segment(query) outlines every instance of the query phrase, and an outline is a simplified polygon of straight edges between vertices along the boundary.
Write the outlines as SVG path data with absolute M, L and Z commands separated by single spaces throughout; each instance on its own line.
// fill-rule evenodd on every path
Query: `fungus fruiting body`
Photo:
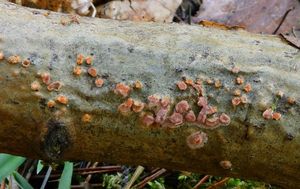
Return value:
M 180 113 L 183 114 L 181 113 L 186 113 L 190 108 L 188 102 L 185 100 L 184 100 L 180 101 L 180 102 L 176 104 L 175 108 L 176 112 Z
M 135 80 L 134 87 L 136 89 L 141 89 L 143 87 L 143 83 L 142 85 L 141 81 L 137 80 L 136 82 Z
M 158 110 L 157 114 L 156 112 L 155 122 L 158 123 L 162 124 L 166 119 L 167 117 L 168 109 L 164 108 L 160 108 L 162 109 Z
M 179 89 L 179 90 L 183 91 L 187 89 L 187 84 L 183 81 L 179 81 L 178 83 L 177 81 L 177 86 Z
M 83 122 L 88 123 L 92 121 L 92 116 L 91 115 L 86 113 L 86 114 L 83 115 L 81 119 L 82 121 Z
M 86 57 L 85 60 L 87 65 L 91 65 L 93 61 L 93 58 L 90 56 Z
M 231 162 L 227 160 L 222 160 L 224 161 L 220 161 L 219 164 L 222 168 L 228 170 L 226 169 L 231 169 L 232 167 L 232 163 Z
M 131 108 L 133 104 L 133 99 L 129 98 L 127 100 L 118 106 L 118 110 L 121 114 L 126 115 L 127 115 L 131 112 Z
M 37 81 L 35 81 L 31 83 L 31 89 L 35 91 L 39 91 L 41 87 L 40 83 Z
M 205 121 L 204 127 L 208 129 L 214 129 L 220 126 L 220 124 L 219 117 L 210 117 L 212 118 L 207 118 Z
M 152 114 L 147 114 L 143 116 L 142 119 L 142 124 L 148 126 L 152 125 L 154 123 L 155 119 Z
M 220 80 L 216 80 L 215 83 L 215 87 L 218 88 L 222 87 L 222 82 Z
M 122 83 L 118 83 L 116 86 L 115 91 L 116 94 L 119 94 L 123 96 L 123 97 L 127 97 L 129 95 L 130 91 L 130 87 Z
M 52 90 L 56 91 L 59 91 L 63 85 L 61 82 L 57 81 L 50 83 L 47 87 L 48 91 L 54 91 Z
M 20 56 L 14 55 L 9 57 L 8 58 L 8 62 L 11 64 L 17 64 L 21 62 L 21 60 Z
M 84 60 L 84 56 L 82 54 L 78 54 L 77 57 L 76 63 L 79 65 L 82 65 Z
M 207 141 L 208 141 L 208 137 L 207 137 L 206 133 L 200 131 L 196 131 L 198 132 L 193 133 L 187 137 L 186 142 L 189 148 L 192 149 L 197 149 L 202 148 Z
M 136 113 L 141 112 L 144 108 L 145 104 L 144 103 L 137 100 L 135 100 L 133 101 L 132 110 Z
M 22 63 L 22 65 L 24 68 L 28 68 L 30 66 L 31 62 L 29 60 L 25 59 Z
M 231 101 L 233 106 L 238 106 L 241 102 L 241 98 L 239 97 L 235 97 L 231 99 L 233 100 Z
M 217 111 L 218 111 L 216 106 L 208 106 L 207 113 L 209 115 L 217 113 Z
M 291 105 L 295 104 L 296 100 L 294 97 L 288 97 L 288 99 L 287 100 L 290 105 Z
M 82 70 L 80 66 L 76 66 L 75 68 L 74 66 L 73 73 L 73 74 L 79 76 L 82 72 Z
M 243 77 L 240 76 L 236 78 L 236 84 L 240 85 L 244 83 L 244 81 Z
M 219 116 L 219 120 L 221 124 L 225 125 L 229 125 L 231 121 L 231 119 L 227 114 L 223 113 Z
M 56 104 L 54 100 L 50 100 L 47 102 L 47 106 L 50 108 L 53 108 Z
M 185 82 L 186 84 L 192 86 L 194 83 L 192 79 L 186 79 Z
M 90 67 L 87 71 L 89 75 L 93 77 L 97 77 L 97 72 L 96 68 L 92 67 Z
M 265 110 L 262 115 L 265 119 L 270 120 L 268 119 L 272 119 L 273 114 L 273 110 L 270 108 L 269 108 Z
M 272 118 L 275 120 L 280 120 L 281 118 L 281 114 L 279 112 L 275 112 L 272 114 Z
M 162 97 L 160 101 L 161 106 L 165 108 L 168 106 L 170 106 L 168 105 L 172 102 L 171 101 L 170 97 L 164 96 L 166 97 Z
M 159 106 L 160 105 L 160 101 L 161 99 L 159 95 L 154 94 L 154 95 L 147 96 L 149 97 L 147 98 L 149 102 L 149 105 L 152 106 Z
M 237 89 L 236 88 L 233 92 L 233 95 L 236 96 L 240 96 L 241 94 L 241 90 Z
M 100 78 L 96 78 L 98 79 L 95 79 L 95 83 L 96 87 L 102 87 L 104 83 L 104 80 Z
M 278 91 L 276 95 L 277 97 L 282 98 L 284 94 L 282 91 Z
M 44 84 L 49 85 L 51 81 L 50 73 L 46 72 L 45 72 L 41 74 L 41 78 Z
M 235 74 L 239 73 L 240 69 L 237 67 L 233 67 L 231 70 L 231 72 Z
M 206 107 L 207 105 L 207 99 L 206 101 L 205 97 L 199 97 L 198 100 L 197 105 L 200 107 Z
M 249 92 L 253 89 L 252 88 L 251 84 L 247 83 L 244 87 L 244 91 L 248 93 Z
M 188 122 L 195 122 L 196 121 L 196 117 L 194 112 L 192 111 L 194 110 L 190 110 L 185 116 L 185 120 Z
M 66 96 L 62 95 L 58 95 L 56 98 L 56 101 L 60 103 L 65 105 L 68 104 L 68 98 Z
M 176 126 L 177 126 L 183 123 L 183 115 L 179 113 L 175 112 L 169 117 L 169 121 L 175 125 Z

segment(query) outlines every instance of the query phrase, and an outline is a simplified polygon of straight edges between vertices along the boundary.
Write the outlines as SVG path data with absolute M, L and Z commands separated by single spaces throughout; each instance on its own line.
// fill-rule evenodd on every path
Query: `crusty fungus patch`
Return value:
M 16 55 L 14 55 L 9 57 L 8 57 L 7 61 L 9 62 L 7 63 L 13 64 L 17 64 L 21 62 L 21 60 L 20 56 Z

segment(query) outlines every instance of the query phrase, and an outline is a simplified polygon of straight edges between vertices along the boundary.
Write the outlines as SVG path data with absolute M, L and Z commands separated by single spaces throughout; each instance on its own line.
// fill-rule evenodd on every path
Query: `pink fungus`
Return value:
M 175 112 L 169 117 L 170 122 L 174 124 L 176 126 L 177 126 L 183 123 L 183 118 L 182 114 Z
M 208 138 L 206 134 L 206 133 L 200 131 L 196 131 L 198 132 L 193 133 L 187 137 L 186 141 L 189 148 L 192 149 L 198 149 L 203 147 L 206 142 L 207 142 Z
M 203 89 L 201 84 L 196 84 L 198 83 L 192 85 L 195 90 L 200 94 L 198 95 L 202 95 L 203 93 Z
M 149 114 L 145 114 L 147 115 L 144 115 L 142 119 L 142 123 L 147 126 L 149 126 L 153 124 L 155 120 L 153 116 L 154 115 Z
M 170 97 L 163 97 L 160 102 L 161 106 L 165 108 L 168 106 L 169 106 L 170 102 L 171 102 Z
M 231 121 L 231 118 L 227 115 L 228 114 L 222 113 L 219 118 L 221 124 L 225 125 L 229 125 Z
M 185 116 L 185 120 L 188 122 L 195 122 L 196 121 L 196 117 L 194 112 L 192 111 L 194 110 L 190 110 Z
M 135 100 L 133 101 L 132 110 L 136 113 L 141 112 L 144 108 L 145 104 L 142 102 Z
M 183 91 L 187 89 L 187 84 L 183 81 L 179 81 L 178 83 L 177 81 L 177 86 L 179 89 L 179 90 Z
M 123 97 L 127 97 L 129 95 L 130 91 L 130 87 L 122 83 L 118 83 L 116 86 L 115 91 L 116 94 L 119 94 L 123 96 Z
M 207 99 L 206 101 L 205 97 L 199 97 L 198 99 L 198 103 L 197 103 L 199 107 L 206 107 L 207 105 Z
M 51 81 L 50 73 L 46 72 L 45 72 L 41 74 L 41 77 L 44 84 L 49 85 Z
M 153 95 L 148 96 L 148 100 L 151 106 L 152 105 L 156 105 L 156 106 L 160 105 L 160 96 L 159 96 L 155 94 Z
M 160 123 L 161 124 L 165 121 L 167 117 L 168 109 L 164 108 L 161 108 L 156 114 L 155 121 L 156 123 Z
M 202 123 L 200 124 L 204 124 L 207 117 L 207 107 L 203 107 L 199 113 L 197 118 L 197 122 Z
M 131 112 L 131 108 L 133 104 L 133 100 L 130 98 L 127 99 L 127 100 L 118 106 L 118 110 L 121 114 L 126 115 L 130 113 Z
M 213 117 L 211 118 L 207 118 L 205 121 L 205 128 L 212 129 L 213 129 L 219 126 L 220 124 L 219 117 Z
M 56 90 L 54 91 L 59 91 L 61 89 L 62 85 L 62 83 L 58 81 L 57 81 L 50 83 L 47 87 L 47 89 L 50 91 Z
M 181 113 L 182 114 L 187 112 L 190 108 L 188 102 L 185 100 L 183 100 L 178 103 L 177 104 L 175 107 L 176 112 Z
M 262 115 L 265 119 L 270 120 L 268 119 L 272 119 L 273 115 L 273 111 L 270 107 L 269 109 L 265 110 Z
M 220 161 L 220 163 L 219 163 L 222 168 L 225 169 L 231 169 L 232 165 L 232 163 L 231 162 L 227 160 L 222 160 L 224 161 Z
M 208 106 L 207 114 L 210 115 L 216 113 L 218 111 L 216 106 Z

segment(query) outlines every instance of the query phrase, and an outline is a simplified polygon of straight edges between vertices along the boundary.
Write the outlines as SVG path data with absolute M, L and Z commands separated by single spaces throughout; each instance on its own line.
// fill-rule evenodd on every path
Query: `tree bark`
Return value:
M 65 160 L 83 160 L 162 167 L 171 169 L 184 170 L 214 175 L 227 176 L 259 180 L 289 188 L 299 188 L 300 152 L 300 138 L 299 134 L 300 112 L 299 106 L 300 90 L 300 55 L 299 50 L 284 43 L 276 36 L 257 35 L 242 31 L 226 31 L 203 27 L 172 24 L 124 22 L 80 17 L 79 24 L 74 16 L 52 12 L 48 16 L 45 11 L 21 7 L 0 0 L 0 49 L 6 58 L 0 61 L 0 100 L 0 148 L 1 152 L 54 161 Z M 167 119 L 161 124 L 143 125 L 143 113 L 129 112 L 125 115 L 121 114 L 117 107 L 127 99 L 114 90 L 119 82 L 130 86 L 138 79 L 144 86 L 140 89 L 130 89 L 130 97 L 147 104 L 143 112 L 157 114 L 154 107 L 149 106 L 147 97 L 154 94 L 162 97 L 169 96 L 172 100 Z M 203 96 L 210 106 L 216 106 L 218 110 L 217 115 L 224 113 L 231 117 L 230 125 L 209 129 L 203 124 L 186 122 L 175 128 L 169 123 L 176 103 L 186 99 L 197 115 L 203 109 L 197 105 L 198 95 Z M 73 72 L 78 54 L 93 56 L 93 66 L 104 81 L 103 87 L 95 87 L 94 78 L 85 73 L 92 66 L 82 65 L 83 73 L 76 77 Z M 189 78 L 202 80 L 202 91 L 200 95 L 190 86 L 184 91 L 179 90 L 175 83 Z M 201 148 L 191 149 L 187 143 L 187 138 L 197 132 L 207 136 L 207 141 Z M 59 81 L 64 85 L 57 91 L 48 91 L 40 76 L 45 72 L 50 73 L 52 82 Z M 235 89 L 239 89 L 247 101 L 236 106 L 232 104 Z M 48 101 L 56 99 L 58 95 L 63 95 L 69 99 L 66 105 L 58 103 L 52 108 L 48 107 Z M 12 64 L 18 54 L 22 60 L 29 59 L 32 64 L 26 69 L 20 64 Z M 269 115 L 264 111 L 269 108 L 282 115 L 280 120 L 267 119 Z M 35 81 L 41 84 L 39 91 L 34 91 L 30 88 L 39 89 L 31 84 Z M 246 84 L 251 84 L 252 91 L 245 92 Z M 241 85 L 237 84 L 237 77 L 241 78 Z

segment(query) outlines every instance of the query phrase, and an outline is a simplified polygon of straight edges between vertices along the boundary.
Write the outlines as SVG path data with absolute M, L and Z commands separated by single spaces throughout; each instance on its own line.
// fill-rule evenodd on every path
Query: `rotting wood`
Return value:
M 64 14 L 55 13 L 45 16 L 44 11 L 25 8 L 0 0 L 0 49 L 5 57 L 0 62 L 1 103 L 0 108 L 0 151 L 49 161 L 70 160 L 83 160 L 140 165 L 146 165 L 218 175 L 260 180 L 290 188 L 299 188 L 300 146 L 299 126 L 300 118 L 299 100 L 300 96 L 300 55 L 299 50 L 282 42 L 279 37 L 253 34 L 242 31 L 228 31 L 176 24 L 138 23 L 86 18 L 76 18 L 79 23 L 73 22 L 74 18 Z M 95 78 L 88 75 L 87 69 L 92 66 L 97 72 L 97 78 L 103 79 L 102 88 L 95 85 Z M 93 65 L 76 65 L 78 54 L 93 57 L 87 61 Z M 49 91 L 46 86 L 57 81 L 63 85 L 56 91 Z M 196 122 L 183 101 L 174 113 L 175 105 L 185 99 L 197 118 Z M 82 66 L 82 72 L 79 76 L 73 73 L 76 66 Z M 183 81 L 187 85 L 185 90 L 179 90 L 177 83 Z M 30 62 L 29 67 L 23 67 L 21 62 L 27 58 Z M 230 162 L 230 167 L 222 168 L 219 162 Z M 162 108 L 155 111 L 156 106 L 169 108 L 166 115 Z M 138 80 L 142 84 L 138 89 L 133 87 Z M 33 82 L 39 83 L 40 87 L 31 88 Z M 70 20 L 67 24 L 62 24 L 61 19 Z M 218 116 L 211 117 L 207 114 L 214 114 Z M 264 113 L 270 107 L 272 111 Z M 155 104 L 150 106 L 148 100 Z M 223 126 L 218 125 L 217 121 L 221 122 Z M 227 126 L 229 116 L 231 122 Z

